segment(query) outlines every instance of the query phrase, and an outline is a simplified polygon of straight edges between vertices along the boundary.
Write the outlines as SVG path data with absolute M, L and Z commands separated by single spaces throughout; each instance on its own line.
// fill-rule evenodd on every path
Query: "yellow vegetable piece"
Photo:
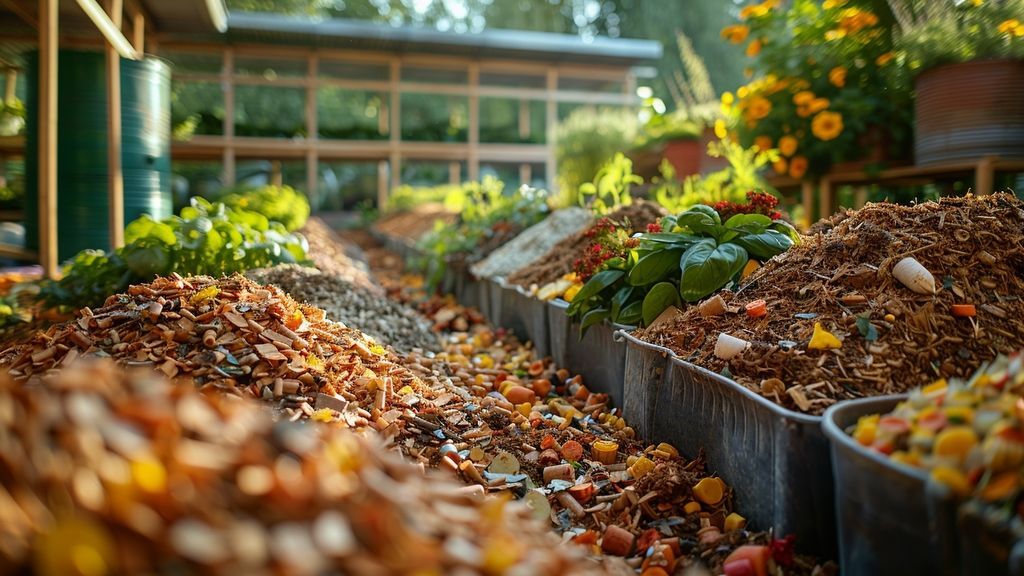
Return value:
M 158 493 L 164 491 L 166 487 L 166 471 L 162 463 L 155 459 L 148 458 L 131 461 L 131 470 L 132 476 L 136 484 L 144 491 L 152 493 Z
M 528 402 L 527 402 L 516 405 L 515 407 L 518 412 L 524 416 L 529 417 L 533 405 Z
M 745 527 L 746 523 L 746 519 L 735 512 L 730 514 L 726 517 L 724 527 L 727 532 L 741 529 Z
M 494 360 L 488 355 L 480 355 L 473 358 L 473 363 L 481 368 L 485 369 L 489 369 L 493 368 L 494 364 Z
M 939 379 L 921 389 L 923 394 L 928 397 L 934 397 L 945 393 L 948 387 L 948 383 L 946 379 Z
M 895 462 L 901 463 L 913 467 L 919 467 L 921 462 L 919 453 L 915 452 L 896 451 L 890 455 L 890 459 Z
M 877 414 L 872 416 L 862 417 L 859 419 L 853 435 L 854 439 L 863 446 L 870 446 L 876 440 L 879 417 Z
M 490 574 L 503 574 L 522 560 L 523 552 L 523 546 L 510 536 L 495 535 L 489 539 L 483 553 L 483 564 L 484 572 Z
M 690 501 L 685 504 L 683 509 L 686 514 L 692 514 L 700 512 L 701 508 L 700 504 L 695 501 Z
M 949 422 L 957 422 L 967 424 L 973 423 L 974 417 L 974 411 L 972 408 L 965 406 L 948 406 L 943 409 Z
M 973 429 L 967 426 L 952 426 L 941 431 L 937 436 L 934 443 L 934 455 L 942 457 L 954 457 L 963 459 L 967 454 L 978 442 L 977 436 Z
M 636 462 L 629 467 L 630 474 L 637 480 L 647 473 L 654 469 L 656 463 L 645 457 L 640 457 Z
M 414 391 L 411 387 L 411 386 L 406 385 L 401 388 L 398 392 L 399 397 L 400 396 L 405 396 L 414 392 Z
M 756 271 L 761 265 L 754 259 L 749 259 L 747 263 L 744 267 L 741 274 L 741 279 L 745 279 Z
M 956 495 L 962 497 L 968 495 L 970 491 L 970 485 L 964 473 L 955 468 L 944 466 L 938 466 L 933 469 L 930 475 L 932 479 L 945 485 Z
M 329 422 L 333 420 L 333 411 L 326 408 L 314 411 L 310 418 L 311 420 L 319 422 Z
M 662 452 L 665 452 L 669 454 L 673 457 L 678 457 L 679 453 L 677 449 L 673 446 L 667 443 L 662 442 L 658 444 L 656 449 Z
M 582 288 L 582 284 L 575 283 L 567 289 L 563 295 L 563 299 L 569 302 L 571 302 L 577 294 Z
M 708 477 L 699 481 L 692 489 L 694 497 L 698 500 L 710 506 L 715 506 L 720 502 L 724 496 L 724 486 L 722 481 L 718 478 Z
M 217 286 L 210 286 L 197 291 L 190 299 L 190 303 L 193 305 L 199 305 L 215 297 L 219 294 L 220 290 Z
M 840 340 L 834 335 L 822 327 L 821 324 L 816 322 L 811 339 L 808 345 L 808 349 L 816 349 L 821 350 L 841 348 L 842 344 Z
M 305 359 L 307 367 L 314 370 L 318 371 L 322 371 L 324 366 L 324 362 L 315 354 L 309 354 Z

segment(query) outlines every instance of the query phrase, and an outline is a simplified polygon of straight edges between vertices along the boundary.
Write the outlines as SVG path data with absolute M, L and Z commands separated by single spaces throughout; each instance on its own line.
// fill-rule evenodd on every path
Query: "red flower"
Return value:
M 647 224 L 647 233 L 658 233 L 662 232 L 662 226 L 658 222 L 654 223 Z

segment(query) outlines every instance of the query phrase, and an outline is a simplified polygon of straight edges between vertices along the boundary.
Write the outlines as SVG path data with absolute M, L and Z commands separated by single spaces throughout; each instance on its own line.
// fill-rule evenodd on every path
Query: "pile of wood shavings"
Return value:
M 350 283 L 375 294 L 381 294 L 382 290 L 372 277 L 364 255 L 358 246 L 340 237 L 323 221 L 318 218 L 310 218 L 301 231 L 309 245 L 308 255 L 316 267 L 326 273 L 337 276 Z
M 1024 344 L 1024 204 L 1010 194 L 981 197 L 947 198 L 914 206 L 870 204 L 861 210 L 840 215 L 821 228 L 827 231 L 811 237 L 759 269 L 736 294 L 723 293 L 731 308 L 725 315 L 704 318 L 694 306 L 677 317 L 636 332 L 641 339 L 670 348 L 682 358 L 716 371 L 727 370 L 735 380 L 787 407 L 816 415 L 842 399 L 898 393 L 929 383 L 938 378 L 965 377 L 998 354 L 1012 352 Z M 893 265 L 909 255 L 921 262 L 936 279 L 936 295 L 917 295 L 890 276 Z M 750 341 L 754 346 L 727 364 L 714 356 L 715 341 L 722 332 Z M 816 321 L 843 341 L 839 350 L 807 350 Z M 767 302 L 768 316 L 749 319 L 742 306 L 760 298 Z M 974 304 L 978 310 L 975 318 L 953 317 L 951 305 Z
M 370 574 L 453 573 L 578 574 L 599 573 L 597 564 L 584 558 L 582 547 L 558 545 L 558 539 L 522 505 L 484 497 L 479 487 L 465 487 L 434 472 L 426 475 L 372 438 L 334 427 L 277 423 L 253 401 L 174 386 L 156 372 L 128 373 L 107 362 L 75 365 L 33 380 L 30 386 L 0 374 L 0 403 L 8 413 L 0 422 L 0 502 L 0 569 L 5 573 L 73 574 L 185 574 Z

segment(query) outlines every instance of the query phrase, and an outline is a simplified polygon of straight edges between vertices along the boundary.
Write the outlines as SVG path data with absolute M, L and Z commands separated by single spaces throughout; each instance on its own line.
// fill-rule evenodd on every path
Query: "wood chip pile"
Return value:
M 259 403 L 222 394 L 206 394 L 171 384 L 158 372 L 128 373 L 108 362 L 71 367 L 25 383 L 0 375 L 0 438 L 0 571 L 7 573 L 72 574 L 142 573 L 151 574 L 444 574 L 598 574 L 598 564 L 585 558 L 581 548 L 565 546 L 521 504 L 483 498 L 483 489 L 463 486 L 435 472 L 426 474 L 374 440 L 330 425 L 276 423 Z
M 380 287 L 374 280 L 361 250 L 356 244 L 346 241 L 333 231 L 324 221 L 314 217 L 309 219 L 301 231 L 309 243 L 308 255 L 318 269 L 326 273 L 334 275 L 356 286 L 376 294 L 382 293 Z
M 1024 343 L 1024 203 L 1009 194 L 997 194 L 983 197 L 947 198 L 914 206 L 871 204 L 860 210 L 836 216 L 816 235 L 767 263 L 735 294 L 722 294 L 730 307 L 724 314 L 705 317 L 695 305 L 677 317 L 637 332 L 641 339 L 673 349 L 682 358 L 716 371 L 726 369 L 735 380 L 787 407 L 818 415 L 838 400 L 903 392 L 941 378 L 965 377 L 1001 353 L 1012 353 Z M 917 294 L 892 276 L 893 267 L 907 256 L 918 260 L 934 278 L 936 293 Z M 720 332 L 751 342 L 753 346 L 727 363 L 715 357 L 714 348 Z M 808 349 L 816 323 L 842 341 L 838 349 Z M 765 299 L 768 314 L 754 319 L 743 312 L 745 304 Z

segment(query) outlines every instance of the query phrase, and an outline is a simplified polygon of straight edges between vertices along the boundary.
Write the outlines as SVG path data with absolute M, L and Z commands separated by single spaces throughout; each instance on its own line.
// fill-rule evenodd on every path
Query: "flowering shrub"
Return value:
M 618 224 L 606 217 L 598 220 L 584 235 L 589 242 L 584 256 L 574 262 L 573 269 L 581 281 L 586 282 L 594 274 L 604 268 L 609 259 L 625 257 L 629 248 L 634 244 L 629 237 L 629 226 L 625 224 Z
M 777 148 L 781 156 L 773 162 L 774 172 L 798 179 L 825 172 L 835 163 L 865 159 L 865 155 L 877 154 L 880 147 L 899 150 L 909 141 L 911 113 L 909 81 L 905 68 L 895 58 L 891 14 L 878 15 L 867 8 L 867 0 L 795 0 L 783 7 L 778 0 L 769 0 L 742 8 L 739 22 L 722 30 L 723 37 L 737 44 L 746 43 L 746 52 L 753 60 L 749 73 L 756 78 L 733 93 L 723 93 L 722 109 L 734 119 L 741 143 L 766 149 Z
M 738 203 L 727 201 L 721 201 L 711 205 L 719 214 L 722 219 L 726 220 L 738 214 L 759 214 L 767 216 L 773 220 L 777 220 L 782 218 L 782 213 L 776 209 L 779 202 L 777 198 L 767 193 L 755 191 L 750 191 L 746 193 L 747 203 Z

